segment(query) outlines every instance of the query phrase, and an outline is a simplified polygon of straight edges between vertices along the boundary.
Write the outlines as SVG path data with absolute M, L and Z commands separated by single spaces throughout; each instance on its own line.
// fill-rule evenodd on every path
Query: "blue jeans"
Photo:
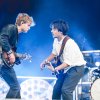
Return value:
M 9 68 L 3 65 L 1 68 L 0 72 L 1 76 L 6 82 L 10 87 L 10 88 L 6 96 L 6 98 L 19 98 L 20 99 L 21 98 L 20 93 L 20 86 L 17 79 L 15 72 L 13 68 Z
M 54 86 L 53 91 L 52 100 L 61 100 L 61 94 L 63 99 L 64 100 L 73 100 L 73 92 L 80 79 L 84 74 L 84 66 L 76 66 L 74 67 L 73 67 L 70 69 L 65 73 L 61 75 L 59 75 L 55 85 Z

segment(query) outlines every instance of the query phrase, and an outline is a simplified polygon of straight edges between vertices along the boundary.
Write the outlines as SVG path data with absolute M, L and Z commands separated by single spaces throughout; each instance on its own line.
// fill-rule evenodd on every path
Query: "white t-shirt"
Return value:
M 86 61 L 85 61 L 83 56 L 78 46 L 74 40 L 70 39 L 68 40 L 67 41 L 64 48 L 62 55 L 60 57 L 61 62 L 63 63 L 63 62 L 67 64 L 71 67 L 72 66 L 79 66 L 87 64 L 86 63 Z M 52 52 L 54 55 L 58 56 L 59 54 L 63 39 L 60 41 L 59 42 L 57 38 L 54 39 L 54 40 Z

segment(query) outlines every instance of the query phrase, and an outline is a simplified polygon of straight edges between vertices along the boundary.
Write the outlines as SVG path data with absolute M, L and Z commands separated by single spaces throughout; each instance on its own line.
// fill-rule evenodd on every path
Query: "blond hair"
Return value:
M 20 26 L 22 22 L 24 23 L 28 23 L 28 21 L 31 25 L 32 26 L 36 25 L 35 24 L 35 23 L 32 17 L 31 17 L 26 13 L 19 13 L 16 19 L 16 23 L 15 24 L 19 26 Z

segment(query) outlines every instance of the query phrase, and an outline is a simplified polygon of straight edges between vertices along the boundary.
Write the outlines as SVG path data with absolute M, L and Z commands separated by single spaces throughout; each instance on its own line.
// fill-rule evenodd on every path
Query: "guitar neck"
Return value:
M 26 55 L 25 54 L 15 53 L 15 56 L 19 58 L 23 58 L 21 59 L 26 58 Z

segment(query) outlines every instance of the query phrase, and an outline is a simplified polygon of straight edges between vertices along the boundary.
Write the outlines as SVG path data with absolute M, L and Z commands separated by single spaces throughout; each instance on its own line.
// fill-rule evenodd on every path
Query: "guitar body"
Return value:
M 17 65 L 21 64 L 21 60 L 26 59 L 24 60 L 28 59 L 31 60 L 31 56 L 28 54 L 22 54 L 13 52 L 15 56 L 15 60 L 14 64 L 10 64 L 9 62 L 9 58 L 6 52 L 3 52 L 1 56 L 3 57 L 1 57 L 4 64 L 5 65 L 10 68 L 11 68 L 16 64 Z
M 7 67 L 11 67 L 10 68 L 14 66 L 15 63 L 17 65 L 21 63 L 19 58 L 15 56 L 16 57 L 15 60 L 14 64 L 10 64 L 9 62 L 9 58 L 6 52 L 3 52 L 2 55 L 2 60 L 5 66 L 6 64 Z M 13 53 L 15 54 L 14 51 Z

